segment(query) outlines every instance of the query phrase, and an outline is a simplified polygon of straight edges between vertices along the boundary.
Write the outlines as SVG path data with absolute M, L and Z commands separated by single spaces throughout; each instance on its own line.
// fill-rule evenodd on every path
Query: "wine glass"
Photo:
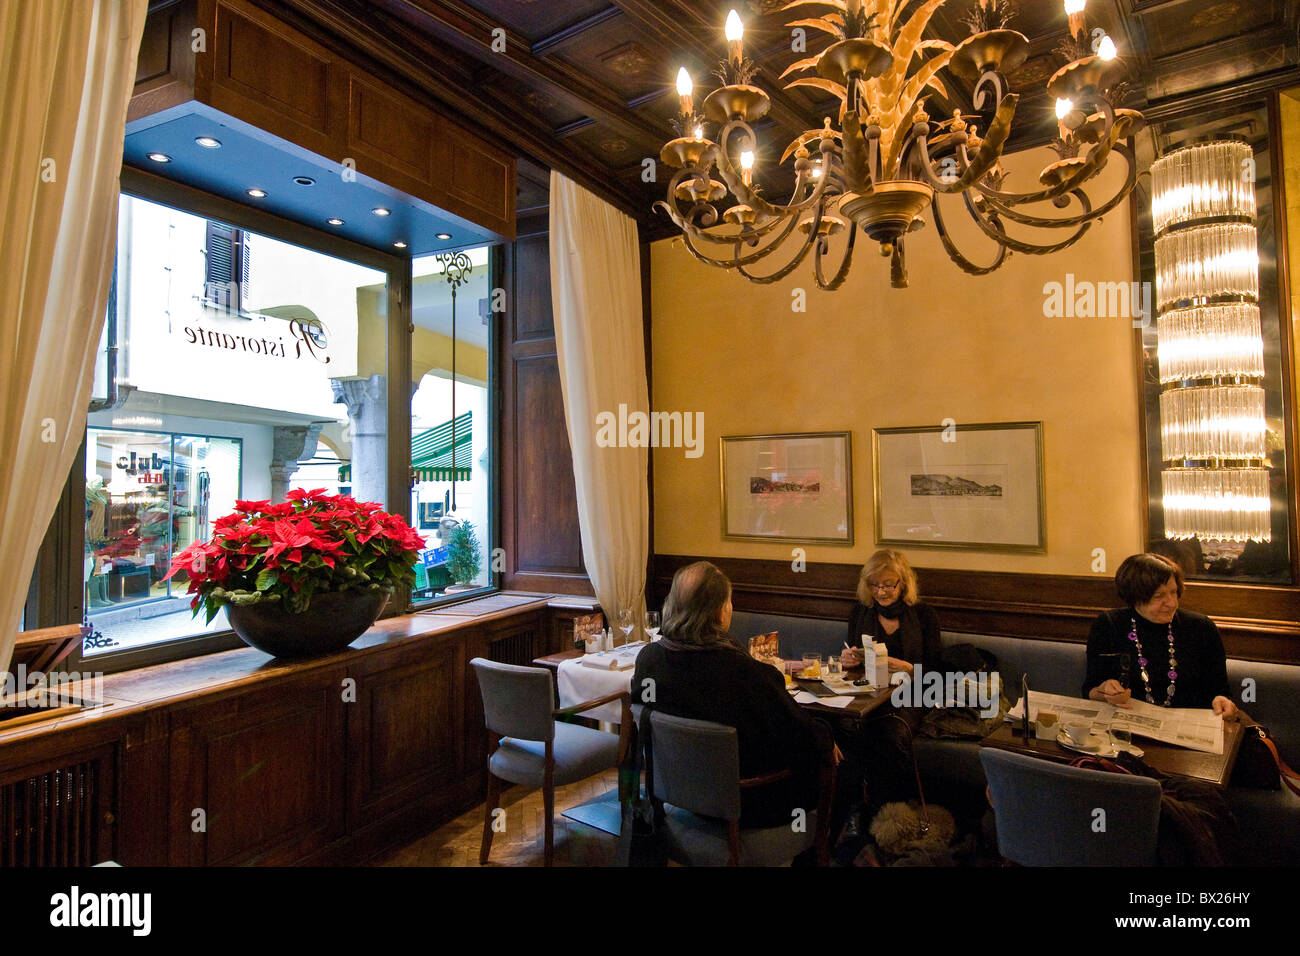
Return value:
M 644 617 L 644 629 L 651 640 L 656 639 L 659 633 L 660 627 L 660 612 L 647 610 Z
M 628 608 L 624 608 L 619 611 L 617 617 L 617 624 L 624 637 L 624 643 L 626 644 L 634 627 L 634 619 L 632 610 Z

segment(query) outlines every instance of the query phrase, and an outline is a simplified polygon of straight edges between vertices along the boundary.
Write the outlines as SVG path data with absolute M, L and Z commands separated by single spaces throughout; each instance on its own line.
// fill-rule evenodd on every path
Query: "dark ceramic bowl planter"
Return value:
M 364 633 L 381 614 L 391 595 L 390 591 L 351 590 L 340 592 L 320 593 L 313 596 L 307 610 L 298 615 L 284 610 L 281 602 L 262 603 L 241 607 L 227 604 L 226 611 L 231 628 L 250 646 L 279 658 L 302 658 L 323 655 L 342 649 Z

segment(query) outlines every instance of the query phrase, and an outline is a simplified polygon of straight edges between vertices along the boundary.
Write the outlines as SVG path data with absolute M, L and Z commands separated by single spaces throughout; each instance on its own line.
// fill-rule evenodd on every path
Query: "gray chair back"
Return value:
M 1074 767 L 986 746 L 979 751 L 994 809 L 999 852 L 1004 858 L 1026 866 L 1151 866 L 1157 863 L 1156 847 L 1161 797 L 1160 784 L 1149 778 Z
M 554 736 L 553 697 L 553 680 L 550 672 L 542 668 L 514 665 L 475 658 L 470 662 L 477 675 L 482 697 L 486 728 L 498 734 L 526 740 L 541 741 L 552 740 Z
M 731 821 L 740 819 L 740 800 L 738 743 L 735 728 L 711 722 L 679 717 L 652 710 L 650 717 L 650 747 L 654 797 L 696 814 Z

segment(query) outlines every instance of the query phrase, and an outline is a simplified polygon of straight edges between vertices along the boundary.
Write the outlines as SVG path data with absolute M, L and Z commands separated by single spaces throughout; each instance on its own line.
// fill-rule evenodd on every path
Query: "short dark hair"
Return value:
M 731 595 L 731 585 L 726 576 L 712 562 L 700 561 L 679 569 L 676 573 L 663 607 L 662 635 L 679 643 L 704 646 L 729 642 L 728 632 L 720 625 L 721 612 Z
M 1175 582 L 1178 596 L 1182 597 L 1184 577 L 1182 569 L 1170 558 L 1158 554 L 1144 553 L 1127 557 L 1117 570 L 1115 580 L 1119 598 L 1131 607 L 1149 602 L 1157 590 L 1163 586 L 1172 578 Z

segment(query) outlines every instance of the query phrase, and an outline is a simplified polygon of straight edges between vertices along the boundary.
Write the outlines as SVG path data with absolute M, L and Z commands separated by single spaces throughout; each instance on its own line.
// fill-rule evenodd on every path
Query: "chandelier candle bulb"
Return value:
M 743 25 L 737 11 L 733 8 L 729 11 L 725 25 L 725 34 L 728 44 L 730 59 L 738 65 L 743 62 Z
M 1076 36 L 1082 31 L 1086 30 L 1086 17 L 1085 12 L 1086 0 L 1065 0 L 1065 11 L 1068 16 L 1071 35 Z
M 693 82 L 686 68 L 682 66 L 677 74 L 676 87 L 679 95 L 682 115 L 689 118 L 693 112 Z
M 1118 54 L 1117 48 L 1113 40 L 1108 36 L 1104 36 L 1099 45 L 1097 50 L 1097 54 L 1103 61 L 1110 61 L 1115 59 Z

